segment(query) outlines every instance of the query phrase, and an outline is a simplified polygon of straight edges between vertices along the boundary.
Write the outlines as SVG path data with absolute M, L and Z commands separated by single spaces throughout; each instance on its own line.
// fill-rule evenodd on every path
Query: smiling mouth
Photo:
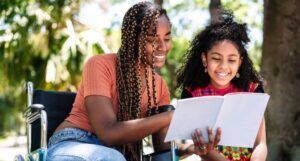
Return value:
M 218 77 L 224 78 L 230 74 L 228 73 L 216 73 Z
M 156 55 L 154 56 L 155 60 L 156 61 L 164 61 L 166 59 L 166 55 Z

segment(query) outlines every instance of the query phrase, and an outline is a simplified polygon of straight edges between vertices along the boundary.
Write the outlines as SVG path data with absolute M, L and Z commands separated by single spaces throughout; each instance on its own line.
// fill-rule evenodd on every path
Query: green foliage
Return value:
M 89 41 L 86 35 L 93 33 L 90 29 L 77 21 L 76 16 L 79 9 L 79 0 L 9 0 L 1 1 L 0 8 L 0 62 L 0 78 L 1 82 L 0 87 L 0 135 L 7 131 L 12 130 L 13 125 L 20 125 L 20 119 L 11 116 L 17 116 L 25 107 L 25 101 L 22 96 L 24 89 L 23 87 L 26 81 L 33 81 L 35 88 L 55 90 L 75 90 L 79 83 L 82 68 L 85 58 L 94 54 L 103 52 L 101 44 L 97 41 Z M 99 32 L 98 36 L 102 39 L 105 35 Z
M 73 10 L 75 12 L 74 4 L 79 3 L 75 1 L 58 1 L 7 1 L 3 5 L 5 10 L 1 11 L 1 17 L 4 21 L 5 28 L 3 38 L 7 38 L 0 42 L 4 54 L 3 65 L 4 75 L 7 76 L 9 85 L 14 86 L 19 86 L 22 81 L 29 80 L 33 80 L 36 86 L 40 88 L 44 87 L 45 81 L 45 72 L 48 60 L 52 57 L 50 56 L 59 54 L 63 43 L 66 38 L 66 36 L 62 34 L 65 24 L 65 19 L 71 18 Z

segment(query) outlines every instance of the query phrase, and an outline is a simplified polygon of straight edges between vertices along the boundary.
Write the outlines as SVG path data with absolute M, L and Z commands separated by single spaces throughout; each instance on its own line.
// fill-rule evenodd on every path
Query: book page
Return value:
M 191 133 L 196 129 L 200 127 L 204 135 L 204 137 L 208 142 L 207 134 L 206 130 L 207 126 L 213 127 L 215 123 L 221 106 L 223 101 L 223 96 L 207 96 L 203 97 L 199 97 L 186 99 L 178 100 L 168 131 L 164 142 L 181 139 L 191 139 Z
M 244 92 L 242 93 L 233 93 L 225 95 L 223 104 L 216 122 L 215 127 L 221 127 L 222 132 L 221 136 L 220 145 L 232 146 L 245 147 L 253 147 L 257 134 L 259 127 L 261 122 L 270 96 L 264 93 L 250 93 Z

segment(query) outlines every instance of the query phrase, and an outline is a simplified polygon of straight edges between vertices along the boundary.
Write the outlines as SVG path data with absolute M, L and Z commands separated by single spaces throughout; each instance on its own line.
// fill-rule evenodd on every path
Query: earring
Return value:
M 208 72 L 207 65 L 205 60 L 202 60 L 202 61 L 204 68 L 204 73 L 207 73 Z
M 240 76 L 240 74 L 238 72 L 236 75 L 236 78 L 239 78 Z

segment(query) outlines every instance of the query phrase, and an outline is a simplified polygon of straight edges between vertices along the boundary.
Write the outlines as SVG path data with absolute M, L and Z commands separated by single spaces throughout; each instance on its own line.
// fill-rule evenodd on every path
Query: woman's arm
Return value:
M 164 150 L 171 148 L 170 146 L 170 142 L 165 143 L 164 140 L 165 137 L 168 129 L 168 126 L 165 126 L 167 127 L 161 129 L 157 132 L 152 135 L 153 145 L 155 153 L 156 152 Z
M 267 156 L 267 151 L 266 138 L 265 121 L 264 119 L 263 119 L 260 125 L 260 126 L 256 139 L 252 155 L 250 160 L 253 161 L 265 161 Z
M 171 118 L 173 114 L 173 111 L 167 112 L 146 118 L 142 118 L 133 120 L 118 122 L 115 114 L 113 110 L 111 99 L 107 97 L 101 96 L 89 96 L 85 98 L 85 104 L 87 108 L 88 116 L 92 126 L 93 127 L 98 138 L 102 141 L 108 146 L 112 146 L 119 145 L 140 140 L 146 136 L 150 134 L 154 133 L 163 128 L 167 126 L 170 122 Z

